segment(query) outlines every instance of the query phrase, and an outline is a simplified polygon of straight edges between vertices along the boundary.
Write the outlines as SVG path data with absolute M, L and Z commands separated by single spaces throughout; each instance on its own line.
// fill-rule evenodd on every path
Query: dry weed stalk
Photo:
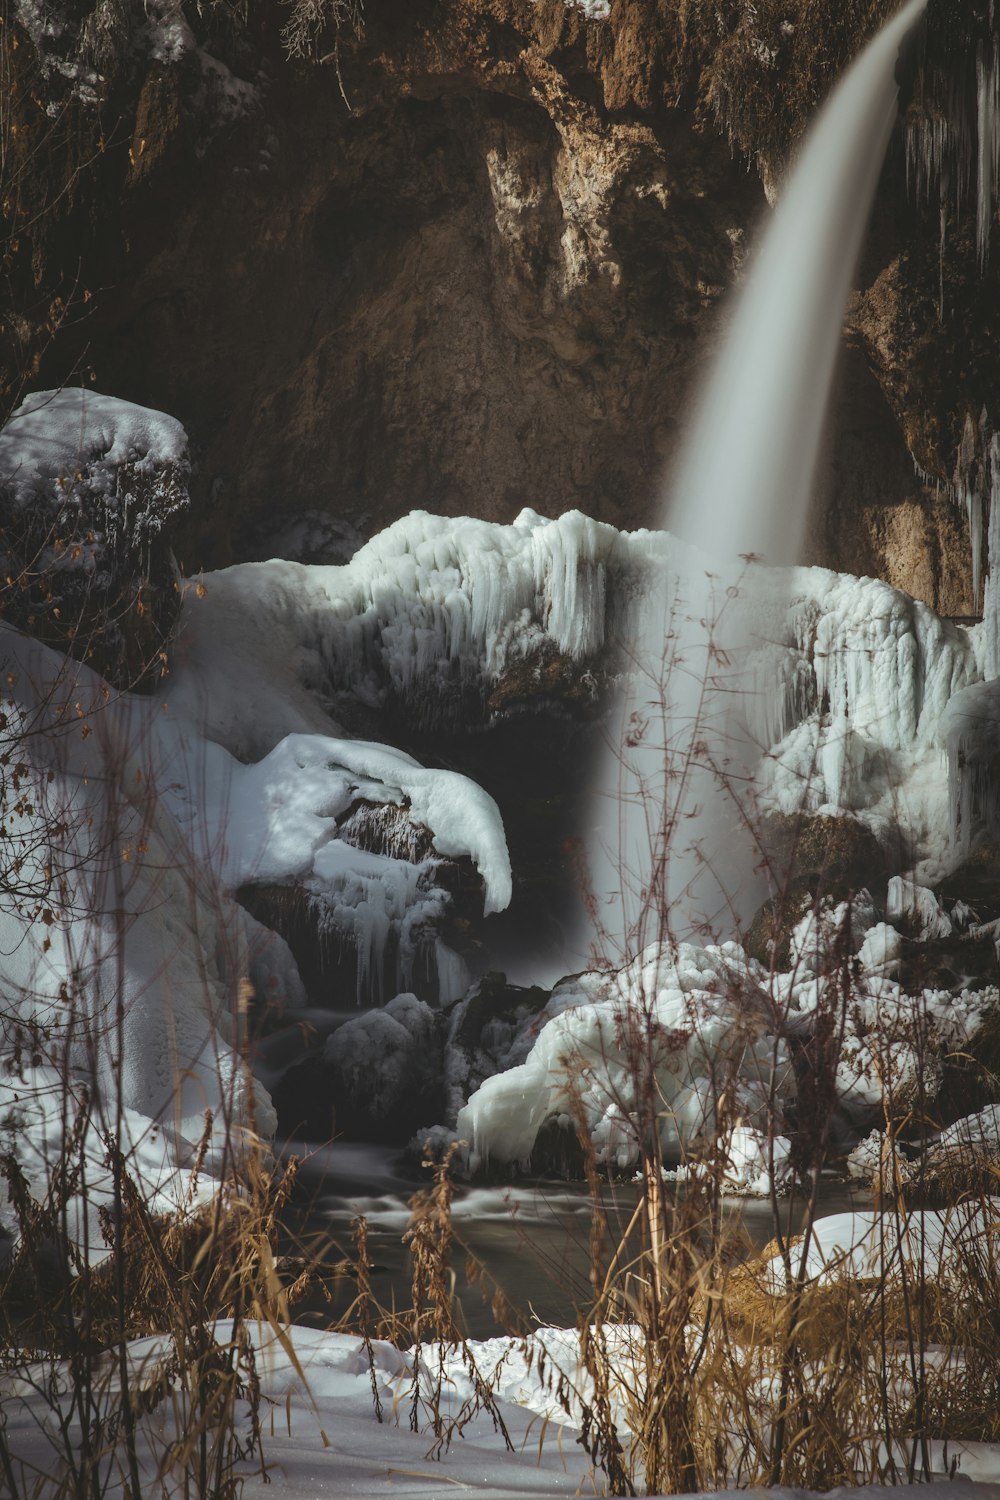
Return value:
M 410 1426 L 413 1431 L 421 1430 L 421 1412 L 428 1414 L 435 1441 L 428 1456 L 439 1457 L 480 1410 L 488 1413 L 508 1452 L 514 1448 L 497 1400 L 494 1383 L 481 1372 L 467 1338 L 459 1326 L 454 1309 L 454 1274 L 450 1260 L 455 1240 L 452 1212 L 453 1195 L 452 1164 L 459 1144 L 454 1142 L 439 1162 L 425 1157 L 425 1165 L 434 1173 L 431 1186 L 416 1193 L 411 1200 L 411 1221 L 404 1237 L 411 1259 L 413 1370 L 410 1404 Z M 444 1413 L 448 1357 L 456 1350 L 473 1390 L 454 1415 L 446 1418 Z
M 208 1201 L 197 1201 L 198 1164 L 207 1151 L 213 1121 L 207 1119 L 187 1202 L 176 1214 L 152 1215 L 113 1137 L 106 1142 L 116 1196 L 97 1210 L 108 1256 L 91 1265 L 66 1232 L 69 1202 L 87 1188 L 80 1165 L 87 1106 L 80 1110 L 45 1204 L 36 1204 L 14 1159 L 6 1159 L 2 1167 L 21 1232 L 19 1248 L 4 1271 L 0 1294 L 3 1365 L 46 1399 L 60 1433 L 59 1471 L 43 1477 L 53 1494 L 96 1495 L 117 1472 L 133 1496 L 149 1494 L 151 1461 L 158 1493 L 215 1500 L 237 1495 L 249 1462 L 266 1475 L 262 1443 L 260 1391 L 251 1325 L 264 1325 L 289 1353 L 289 1289 L 277 1253 L 281 1216 L 295 1182 L 295 1162 L 277 1179 L 254 1144 L 245 1155 L 240 1182 L 220 1188 Z M 151 1351 L 137 1363 L 129 1348 L 133 1341 L 152 1337 Z M 13 1461 L 0 1432 L 0 1467 L 13 1471 Z M 159 1412 L 163 1437 L 144 1420 Z M 72 1401 L 67 1410 L 63 1370 L 68 1372 Z M 297 1290 L 302 1290 L 302 1273 L 297 1265 Z

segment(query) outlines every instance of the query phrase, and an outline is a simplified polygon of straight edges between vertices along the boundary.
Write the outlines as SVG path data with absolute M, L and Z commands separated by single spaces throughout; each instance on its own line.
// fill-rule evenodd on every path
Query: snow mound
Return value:
M 999 1199 L 988 1199 L 981 1203 L 965 1203 L 947 1210 L 915 1210 L 902 1217 L 890 1211 L 842 1213 L 818 1219 L 811 1228 L 803 1269 L 806 1277 L 824 1284 L 844 1279 L 887 1280 L 900 1275 L 904 1269 L 920 1269 L 928 1277 L 965 1281 L 968 1264 L 996 1265 Z M 769 1262 L 769 1282 L 774 1291 L 784 1290 L 786 1283 L 785 1261 L 779 1254 Z M 792 1274 L 799 1271 L 800 1257 L 792 1246 Z
M 644 1077 L 658 1102 L 657 1125 L 666 1162 L 678 1162 L 694 1142 L 715 1130 L 716 1108 L 722 1088 L 731 1087 L 738 1115 L 746 1122 L 766 1125 L 770 1079 L 775 1076 L 778 1097 L 790 1098 L 795 1081 L 783 1042 L 769 1031 L 765 973 L 734 943 L 702 949 L 683 943 L 674 956 L 654 947 L 618 974 L 593 974 L 555 990 L 540 1018 L 541 1030 L 525 1062 L 485 1081 L 458 1115 L 456 1130 L 470 1145 L 472 1170 L 484 1162 L 527 1163 L 542 1123 L 552 1118 L 569 1127 L 579 1120 L 588 1131 L 599 1161 L 624 1171 L 639 1157 L 639 1122 L 651 1099 L 639 1097 Z

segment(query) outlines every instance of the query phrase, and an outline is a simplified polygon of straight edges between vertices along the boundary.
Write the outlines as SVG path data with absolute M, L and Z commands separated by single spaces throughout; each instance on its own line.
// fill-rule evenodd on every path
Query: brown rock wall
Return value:
M 95 228 L 80 240 L 94 305 L 44 350 L 37 383 L 60 380 L 86 360 L 100 389 L 171 411 L 187 424 L 197 459 L 192 519 L 180 549 L 189 568 L 263 554 L 284 517 L 310 510 L 333 514 L 367 534 L 412 507 L 510 520 L 524 504 L 550 514 L 576 507 L 620 525 L 657 524 L 661 491 L 697 384 L 725 333 L 727 298 L 765 205 L 759 178 L 730 149 L 711 112 L 726 102 L 769 151 L 833 73 L 835 51 L 875 16 L 843 12 L 810 74 L 813 17 L 786 24 L 765 4 L 759 22 L 776 44 L 761 54 L 739 7 L 706 23 L 704 8 L 678 0 L 613 0 L 609 21 L 592 24 L 557 0 L 371 0 L 365 39 L 342 38 L 338 70 L 288 62 L 279 49 L 284 9 L 268 1 L 238 37 L 206 36 L 244 90 L 239 109 L 203 55 L 151 66 L 136 84 L 88 190 Z M 952 263 L 949 323 L 937 318 L 934 251 L 925 219 L 907 206 L 899 161 L 888 172 L 864 265 L 812 524 L 809 560 L 888 577 L 950 613 L 970 613 L 967 542 L 957 513 L 916 479 L 909 453 L 946 479 L 963 419 L 992 377 L 982 288 L 959 255 Z M 35 247 L 43 270 L 66 246 L 52 233 Z M 774 116 L 765 132 L 761 114 L 773 87 Z

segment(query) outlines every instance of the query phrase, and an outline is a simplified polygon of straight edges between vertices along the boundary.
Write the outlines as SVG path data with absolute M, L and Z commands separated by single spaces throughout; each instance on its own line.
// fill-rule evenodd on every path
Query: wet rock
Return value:
M 589 719 L 599 712 L 608 699 L 609 687 L 605 669 L 595 672 L 591 663 L 582 663 L 548 645 L 537 652 L 508 663 L 488 693 L 486 707 L 491 715 L 563 711 Z
M 985 925 L 1000 918 L 1000 845 L 995 841 L 987 840 L 980 843 L 937 887 L 938 894 L 949 907 L 960 901 L 971 910 L 971 920 Z
M 260 556 L 265 535 L 301 555 L 337 555 L 303 540 L 297 517 L 332 523 L 351 545 L 413 506 L 510 520 L 526 502 L 544 513 L 574 506 L 618 524 L 650 524 L 685 427 L 685 411 L 726 325 L 726 293 L 740 278 L 752 234 L 821 95 L 877 25 L 878 10 L 822 3 L 789 24 L 780 6 L 748 6 L 724 18 L 708 6 L 621 0 L 597 23 L 563 1 L 443 0 L 432 16 L 396 0 L 366 10 L 364 36 L 342 31 L 336 69 L 289 63 L 280 42 L 288 8 L 269 0 L 245 16 L 238 6 L 189 7 L 173 41 L 139 7 L 95 8 L 85 27 L 57 16 L 10 26 L 12 216 L 8 252 L 12 314 L 0 332 L 0 399 L 37 374 L 52 385 L 91 363 L 107 388 L 175 413 L 188 424 L 201 459 L 181 554 L 189 568 Z M 933 482 L 950 478 L 962 422 L 996 391 L 996 260 L 980 279 L 973 224 L 954 211 L 944 259 L 945 317 L 939 307 L 938 192 L 927 210 L 907 200 L 901 151 L 888 167 L 862 270 L 809 542 L 809 561 L 889 578 L 948 614 L 974 614 L 963 523 Z M 947 65 L 967 79 L 974 50 L 962 19 L 936 21 L 963 39 Z M 73 129 L 37 132 L 39 96 Z M 914 111 L 921 106 L 910 63 L 905 68 Z M 911 451 L 931 477 L 927 485 L 912 473 Z
M 787 970 L 791 961 L 791 941 L 794 930 L 815 904 L 815 897 L 808 880 L 800 879 L 793 883 L 785 894 L 770 899 L 763 904 L 755 915 L 743 939 L 747 954 L 769 970 Z
M 885 880 L 890 864 L 888 856 L 871 829 L 857 818 L 831 815 L 795 816 L 772 814 L 762 821 L 761 838 L 774 880 L 805 881 L 818 893 L 842 900 L 848 892 L 866 888 L 874 891 Z
M 449 1012 L 444 1069 L 446 1106 L 446 1117 L 452 1125 L 460 1109 L 487 1078 L 523 1061 L 535 1040 L 530 1021 L 542 1011 L 551 992 L 538 987 L 524 987 L 508 983 L 503 973 L 491 972 L 484 975 Z
M 774 813 L 761 820 L 760 835 L 770 879 L 777 893 L 760 907 L 743 939 L 747 952 L 767 967 L 786 969 L 791 961 L 790 941 L 795 927 L 820 900 L 841 901 L 851 899 L 858 891 L 869 890 L 879 896 L 892 864 L 871 829 L 854 817 L 829 815 L 795 816 Z
M 587 1175 L 585 1152 L 577 1132 L 568 1117 L 552 1117 L 540 1126 L 532 1151 L 531 1166 L 533 1174 L 543 1177 L 551 1177 L 565 1181 L 584 1181 Z
M 338 1126 L 332 1074 L 329 1064 L 320 1056 L 314 1054 L 289 1067 L 269 1091 L 277 1116 L 279 1138 L 324 1143 L 334 1139 L 338 1132 Z

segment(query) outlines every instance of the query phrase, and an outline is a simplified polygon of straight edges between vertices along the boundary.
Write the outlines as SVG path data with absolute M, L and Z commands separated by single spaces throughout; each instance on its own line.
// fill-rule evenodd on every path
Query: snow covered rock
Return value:
M 401 994 L 384 1006 L 345 1023 L 325 1042 L 324 1059 L 330 1067 L 336 1125 L 349 1139 L 404 1141 L 418 1129 L 441 1117 L 442 1107 L 442 1075 L 443 1029 L 440 1016 L 413 994 Z
M 0 573 L 9 580 L 0 597 L 3 618 L 95 666 L 113 684 L 127 688 L 146 676 L 159 678 L 165 658 L 161 654 L 180 602 L 166 540 L 171 522 L 189 505 L 187 486 L 190 469 L 185 431 L 172 417 L 87 390 L 67 388 L 28 395 L 0 432 Z
M 997 1236 L 997 1199 L 987 1199 L 982 1203 L 968 1203 L 946 1210 L 913 1211 L 902 1218 L 889 1210 L 847 1213 L 818 1218 L 813 1225 L 804 1268 L 805 1276 L 824 1285 L 849 1280 L 890 1281 L 919 1267 L 929 1280 L 940 1278 L 962 1285 L 969 1263 L 984 1267 L 995 1264 Z M 784 1290 L 788 1280 L 781 1255 L 770 1260 L 770 1278 L 773 1291 Z M 793 1243 L 792 1256 L 793 1273 L 799 1269 Z

